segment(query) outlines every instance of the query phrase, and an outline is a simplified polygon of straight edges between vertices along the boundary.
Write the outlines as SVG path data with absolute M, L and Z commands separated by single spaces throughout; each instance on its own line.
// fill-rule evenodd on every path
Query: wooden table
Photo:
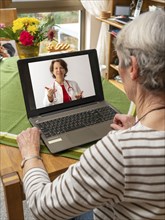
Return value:
M 20 166 L 20 164 L 22 160 L 21 155 L 18 148 L 11 147 L 3 145 L 0 145 L 0 162 L 1 160 L 0 169 L 0 174 L 2 181 L 4 189 L 7 212 L 9 220 L 23 220 L 24 218 L 23 205 L 23 200 L 25 200 L 25 196 L 23 192 L 22 181 L 22 170 Z M 41 154 L 42 158 L 43 158 L 43 162 L 47 170 L 51 180 L 55 179 L 55 178 L 66 170 L 69 166 L 70 165 L 76 162 L 77 160 L 62 157 L 58 156 L 54 156 L 49 154 Z

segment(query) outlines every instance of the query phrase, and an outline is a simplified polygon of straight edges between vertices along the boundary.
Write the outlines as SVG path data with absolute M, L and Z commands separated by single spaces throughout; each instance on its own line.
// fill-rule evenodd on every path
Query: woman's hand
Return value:
M 124 114 L 116 114 L 113 120 L 113 123 L 111 125 L 112 128 L 116 130 L 124 130 L 128 128 L 133 126 L 135 122 L 135 118 L 132 116 L 131 116 Z
M 82 90 L 79 94 L 75 95 L 76 100 L 77 99 L 81 99 L 82 97 L 83 92 Z
M 29 128 L 26 130 L 21 132 L 17 137 L 17 141 L 22 157 L 23 158 L 31 156 L 39 156 L 40 148 L 40 132 L 38 128 L 34 127 L 33 128 Z
M 47 88 L 48 93 L 47 94 L 49 101 L 52 102 L 53 101 L 53 97 L 55 92 L 55 88 L 51 89 L 53 88 L 45 87 L 46 90 Z

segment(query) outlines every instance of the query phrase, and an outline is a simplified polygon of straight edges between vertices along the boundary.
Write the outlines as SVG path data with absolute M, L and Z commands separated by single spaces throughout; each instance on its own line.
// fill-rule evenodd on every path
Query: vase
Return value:
M 17 50 L 19 58 L 21 59 L 35 57 L 39 55 L 39 45 L 35 46 L 26 46 L 16 43 Z

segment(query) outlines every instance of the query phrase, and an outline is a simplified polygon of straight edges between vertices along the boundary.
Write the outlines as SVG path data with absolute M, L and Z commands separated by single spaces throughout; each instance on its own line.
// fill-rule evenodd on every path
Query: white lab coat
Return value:
M 46 88 L 44 99 L 43 102 L 44 107 L 53 105 L 63 103 L 63 94 L 62 87 L 55 81 L 54 81 L 50 88 L 55 88 L 54 98 L 53 102 L 49 102 L 48 97 L 48 92 Z M 66 90 L 66 91 L 71 98 L 71 100 L 76 100 L 75 96 L 79 94 L 80 94 L 81 91 L 77 83 L 78 82 L 68 80 L 64 80 L 64 86 Z

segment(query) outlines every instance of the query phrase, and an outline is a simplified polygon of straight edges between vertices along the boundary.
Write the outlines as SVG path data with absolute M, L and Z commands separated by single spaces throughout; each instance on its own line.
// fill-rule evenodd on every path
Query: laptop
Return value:
M 27 116 L 32 125 L 41 129 L 41 138 L 52 154 L 98 140 L 104 136 L 109 132 L 112 120 L 117 111 L 104 100 L 103 91 L 100 72 L 97 54 L 95 49 L 90 50 L 86 50 L 66 53 L 62 53 L 43 56 L 31 58 L 23 59 L 17 61 L 24 99 L 26 108 Z M 50 106 L 44 106 L 43 102 L 45 94 L 45 87 L 51 84 L 55 80 L 49 70 L 51 62 L 57 59 L 62 59 L 67 63 L 68 69 L 67 75 L 65 79 L 69 82 L 69 80 L 75 80 L 83 92 L 82 98 L 64 103 L 54 104 Z M 63 128 L 61 129 L 61 124 L 64 123 Z M 58 130 L 62 129 L 62 133 Z
M 129 22 L 133 21 L 134 17 L 124 16 L 118 16 L 120 17 L 116 17 L 115 20 L 116 21 L 123 24 L 127 24 Z

